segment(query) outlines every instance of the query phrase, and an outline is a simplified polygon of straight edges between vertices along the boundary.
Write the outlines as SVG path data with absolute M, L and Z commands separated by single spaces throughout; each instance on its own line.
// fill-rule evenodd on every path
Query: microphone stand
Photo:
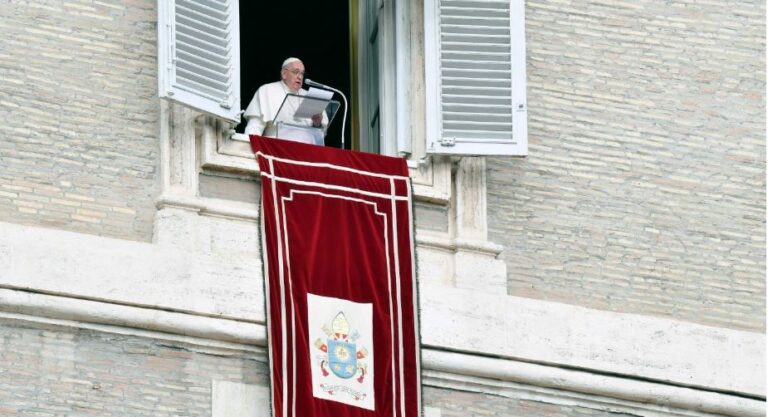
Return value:
M 347 111 L 348 106 L 346 97 L 341 91 L 337 89 L 314 81 L 309 79 L 305 79 L 304 81 L 306 84 L 311 86 L 329 90 L 340 94 L 343 100 L 344 104 L 344 109 L 342 125 L 341 138 L 341 149 L 344 149 L 344 145 L 345 143 L 344 138 L 345 126 Z

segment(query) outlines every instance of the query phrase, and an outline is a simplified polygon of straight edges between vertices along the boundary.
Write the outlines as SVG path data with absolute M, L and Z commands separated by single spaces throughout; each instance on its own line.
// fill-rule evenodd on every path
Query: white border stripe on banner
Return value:
M 290 297 L 291 321 L 291 327 L 290 331 L 291 339 L 291 362 L 293 366 L 291 376 L 291 416 L 296 417 L 296 365 L 296 320 L 294 296 L 292 285 L 292 277 L 290 249 L 287 226 L 287 217 L 285 209 L 285 197 L 282 197 L 281 205 L 282 213 L 282 223 L 283 235 L 285 242 L 285 256 L 287 268 L 288 293 Z
M 397 396 L 396 383 L 396 378 L 395 343 L 395 339 L 393 315 L 392 277 L 390 262 L 390 251 L 388 241 L 385 248 L 387 271 L 387 283 L 389 306 L 390 336 L 391 334 L 391 355 L 390 362 L 391 360 L 392 383 L 392 396 L 393 402 L 396 401 Z M 392 406 L 393 417 L 397 417 L 397 407 Z M 394 221 L 394 213 L 392 212 Z M 385 235 L 387 235 L 387 231 L 385 231 Z
M 272 179 L 273 181 L 282 182 L 299 185 L 330 189 L 360 194 L 367 196 L 388 199 L 394 198 L 399 201 L 407 201 L 407 197 L 403 196 L 393 196 L 390 194 L 377 193 L 359 189 L 322 183 L 312 182 L 292 179 L 284 177 L 280 177 L 275 175 L 262 173 L 262 176 Z
M 270 277 L 270 267 L 268 259 L 268 256 L 262 256 L 264 267 L 265 300 L 266 306 L 267 346 L 268 358 L 270 364 L 274 364 L 273 349 L 270 348 L 272 336 L 271 335 L 272 328 L 271 319 L 271 309 L 269 277 Z M 266 248 L 266 239 L 264 215 L 264 206 L 261 204 L 260 223 L 260 228 L 262 244 L 262 248 Z M 276 415 L 274 396 L 274 392 L 270 392 L 270 400 L 272 411 L 272 415 Z M 274 375 L 272 369 L 269 370 L 270 382 L 270 387 L 274 387 Z
M 282 224 L 285 247 L 287 269 L 288 283 L 292 314 L 291 321 L 291 335 L 292 343 L 291 356 L 293 367 L 291 383 L 292 390 L 291 391 L 292 402 L 290 414 L 294 417 L 296 416 L 296 390 L 297 379 L 296 358 L 297 354 L 296 345 L 296 317 L 294 304 L 294 293 L 292 287 L 292 277 L 290 247 L 290 239 L 287 226 L 286 201 L 290 202 L 294 201 L 294 194 L 307 194 L 318 195 L 329 198 L 340 198 L 348 200 L 366 203 L 374 206 L 374 212 L 379 215 L 386 216 L 382 213 L 379 213 L 375 203 L 353 198 L 342 196 L 338 196 L 317 192 L 291 189 L 289 195 L 281 197 L 282 218 L 283 220 Z M 387 223 L 386 217 L 384 217 L 385 231 Z
M 288 389 L 286 376 L 287 372 L 286 358 L 287 352 L 286 339 L 287 333 L 286 322 L 285 295 L 283 262 L 282 243 L 283 241 L 279 224 L 281 221 L 278 208 L 277 200 L 276 181 L 271 181 L 272 186 L 273 204 L 275 213 L 277 238 L 278 244 L 278 274 L 280 286 L 281 314 L 281 332 L 282 336 L 281 345 L 281 358 L 283 386 L 282 411 L 283 417 L 287 417 L 288 408 L 286 404 L 285 394 Z M 270 172 L 274 172 L 273 162 L 269 160 Z
M 399 246 L 399 239 L 397 231 L 397 202 L 394 197 L 395 191 L 395 184 L 392 178 L 390 184 L 392 197 L 391 200 L 391 209 L 393 221 L 393 247 L 397 301 L 398 346 L 398 358 L 400 386 L 400 393 L 401 415 L 405 417 L 405 400 L 404 377 L 403 348 L 402 303 L 402 292 L 400 286 L 400 275 L 399 254 L 398 250 Z
M 413 317 L 414 323 L 413 325 L 415 353 L 416 370 L 421 370 L 420 343 L 419 336 L 420 324 L 419 319 L 416 274 L 415 246 L 414 229 L 413 224 L 414 220 L 413 213 L 413 205 L 408 203 L 409 223 L 409 236 L 411 272 L 412 297 Z M 421 401 L 422 389 L 420 372 L 416 372 L 417 405 L 417 409 L 420 413 L 422 409 Z M 408 200 L 411 201 L 411 189 L 410 184 L 407 184 L 407 192 Z
M 390 178 L 405 180 L 409 179 L 409 176 L 383 174 L 360 170 L 339 165 L 324 163 L 316 163 L 283 158 L 278 157 L 271 155 L 265 154 L 260 151 L 255 153 L 255 155 L 263 157 L 271 162 L 272 160 L 280 162 L 294 165 L 314 167 L 319 167 L 333 169 L 368 176 L 388 179 L 392 179 Z
M 283 215 L 283 224 L 287 263 L 290 265 L 289 237 L 286 225 L 287 221 L 285 206 L 286 201 L 292 202 L 295 194 L 304 194 L 317 195 L 328 198 L 336 198 L 366 204 L 372 206 L 376 215 L 382 216 L 384 225 L 383 231 L 386 260 L 388 284 L 390 329 L 392 336 L 392 355 L 390 359 L 392 364 L 393 380 L 392 378 L 393 401 L 396 397 L 395 371 L 394 334 L 394 322 L 392 319 L 393 308 L 392 293 L 392 274 L 389 259 L 389 237 L 387 232 L 389 228 L 389 221 L 386 213 L 379 212 L 377 203 L 375 202 L 342 195 L 329 194 L 316 191 L 291 189 L 288 197 L 281 196 L 281 203 Z M 295 403 L 296 380 L 295 375 L 295 357 L 296 353 L 295 344 L 295 323 L 296 319 L 295 314 L 292 317 L 292 335 L 294 342 L 292 353 L 294 357 L 294 376 L 292 384 L 294 399 L 292 413 L 294 417 L 296 412 Z M 292 289 L 292 282 L 290 266 L 288 272 L 289 285 Z M 396 408 L 393 407 L 393 416 L 396 416 Z M 392 212 L 393 217 L 397 214 Z M 402 339 L 400 343 L 402 350 Z M 397 232 L 392 232 L 395 236 Z M 403 389 L 401 381 L 401 391 Z M 290 298 L 293 299 L 293 293 Z

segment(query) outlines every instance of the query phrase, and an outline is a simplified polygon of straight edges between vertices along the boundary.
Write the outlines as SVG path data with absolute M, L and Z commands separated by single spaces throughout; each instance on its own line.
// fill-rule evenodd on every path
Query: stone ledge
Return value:
M 259 209 L 255 204 L 251 204 L 211 198 L 196 197 L 168 194 L 164 194 L 157 199 L 156 205 L 159 210 L 168 207 L 185 209 L 195 211 L 201 214 L 223 217 L 239 220 L 258 220 L 259 216 Z
M 766 415 L 765 401 L 738 396 L 616 376 L 606 375 L 498 358 L 491 358 L 422 348 L 423 374 L 423 384 L 437 387 L 459 389 L 505 396 L 522 396 L 534 400 L 573 405 L 591 404 L 595 407 L 614 410 L 634 415 L 682 416 L 715 414 L 737 417 L 760 417 Z
M 422 381 L 424 385 L 511 397 L 521 397 L 539 401 L 573 405 L 588 405 L 592 407 L 649 416 L 699 416 L 715 414 L 737 417 L 756 417 L 765 415 L 765 401 L 741 396 L 612 375 L 593 373 L 586 370 L 569 369 L 508 359 L 445 351 L 428 347 L 421 347 Z M 91 301 L 4 289 L 0 289 L 0 318 L 22 322 L 90 329 L 96 331 L 173 341 L 200 347 L 201 351 L 237 353 L 242 352 L 267 360 L 265 326 L 260 323 L 251 323 Z
M 421 322 L 430 324 L 422 327 L 421 337 L 425 344 L 448 350 L 585 370 L 663 382 L 673 385 L 697 387 L 703 390 L 740 393 L 750 396 L 765 397 L 765 334 L 702 325 L 661 318 L 597 310 L 571 305 L 499 294 L 483 293 L 466 289 L 421 285 L 419 289 Z
M 246 345 L 265 345 L 266 336 L 264 324 L 247 322 L 176 312 L 65 297 L 4 288 L 0 288 L 0 312 L 26 315 L 31 318 L 38 317 L 42 318 L 147 330 L 164 333 Z

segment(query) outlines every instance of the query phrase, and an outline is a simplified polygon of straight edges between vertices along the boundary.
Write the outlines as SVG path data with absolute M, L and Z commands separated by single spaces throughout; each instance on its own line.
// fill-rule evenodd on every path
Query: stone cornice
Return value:
M 765 415 L 765 401 L 757 398 L 638 379 L 625 376 L 596 373 L 581 369 L 567 369 L 546 364 L 524 362 L 508 358 L 497 358 L 444 350 L 425 346 L 422 350 L 423 383 L 428 386 L 469 391 L 504 396 L 515 396 L 565 404 L 593 403 L 601 407 L 646 415 L 675 415 L 684 416 L 713 414 L 744 417 L 756 417 Z M 266 337 L 264 323 L 248 322 L 133 306 L 78 299 L 5 288 L 0 288 L 0 318 L 25 322 L 44 323 L 165 340 L 169 339 L 207 349 L 215 349 L 255 354 L 266 361 Z

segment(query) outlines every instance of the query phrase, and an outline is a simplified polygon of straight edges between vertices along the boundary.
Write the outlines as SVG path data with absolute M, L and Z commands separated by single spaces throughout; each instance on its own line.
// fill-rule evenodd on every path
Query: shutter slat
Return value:
M 190 44 L 182 43 L 177 43 L 177 59 L 184 59 L 188 56 L 194 56 L 199 60 L 203 60 L 207 63 L 212 63 L 216 66 L 229 68 L 229 57 L 223 57 L 210 52 L 210 51 L 202 49 Z
M 457 132 L 468 131 L 468 133 L 475 130 L 482 130 L 502 132 L 508 131 L 512 128 L 512 123 L 505 123 L 501 122 L 497 123 L 492 123 L 487 121 L 476 120 L 472 121 L 455 121 L 444 123 L 444 129 L 449 130 L 454 130 Z M 461 137 L 461 133 L 457 136 Z
M 449 68 L 443 69 L 443 78 L 446 82 L 455 81 L 461 82 L 464 81 L 468 82 L 481 81 L 495 81 L 501 79 L 509 80 L 508 75 L 509 71 L 498 70 L 498 71 L 479 69 Z M 472 77 L 475 73 L 478 77 Z
M 219 102 L 227 97 L 221 94 L 220 90 L 210 88 L 210 87 L 197 83 L 192 80 L 184 78 L 177 78 L 177 87 L 194 94 L 199 95 L 213 101 Z
M 188 27 L 178 27 L 177 42 L 192 45 L 203 50 L 209 51 L 214 54 L 223 57 L 227 57 L 229 54 L 225 42 L 224 45 L 211 43 L 206 40 L 208 38 L 206 35 Z
M 443 112 L 471 113 L 477 113 L 508 114 L 511 106 L 482 104 L 464 103 L 463 102 L 454 104 L 448 103 L 444 103 L 443 108 Z
M 225 74 L 229 72 L 229 67 L 225 65 L 222 65 L 211 60 L 207 60 L 202 57 L 195 54 L 186 52 L 184 49 L 177 49 L 177 57 L 181 60 L 187 61 L 197 65 L 206 67 L 210 70 L 218 73 Z
M 177 17 L 177 22 L 183 25 L 194 29 L 200 33 L 204 33 L 215 41 L 216 40 L 222 40 L 226 42 L 228 33 L 227 28 L 215 27 L 210 25 L 203 21 L 180 14 Z
M 445 17 L 443 23 L 442 27 L 448 29 L 452 27 L 473 27 L 481 30 L 485 28 L 492 29 L 508 29 L 508 19 L 498 18 L 478 18 L 462 16 L 457 16 L 455 17 Z
M 227 91 L 228 85 L 205 77 L 197 73 L 187 70 L 182 67 L 177 67 L 177 79 L 182 80 L 189 80 L 197 83 L 201 85 L 209 87 L 209 88 L 222 91 L 221 96 L 226 96 L 225 92 Z
M 481 17 L 486 18 L 504 19 L 508 20 L 508 10 L 504 10 L 489 8 L 474 7 L 470 9 L 462 7 L 443 7 L 443 17 L 470 17 L 477 18 Z
M 227 0 L 189 0 L 203 5 L 209 8 L 218 10 L 225 14 L 228 6 L 231 2 Z
M 182 16 L 188 19 L 193 20 L 209 27 L 217 28 L 225 31 L 229 30 L 229 26 L 228 22 L 216 19 L 206 14 L 201 13 L 197 10 L 186 7 L 182 5 L 177 5 L 177 17 Z
M 212 83 L 216 83 L 218 87 L 227 87 L 229 80 L 228 74 L 224 73 L 218 73 L 209 69 L 204 66 L 197 65 L 190 61 L 179 61 L 178 68 L 194 74 L 202 78 L 208 79 Z
M 446 88 L 455 89 L 453 88 L 464 89 L 469 92 L 473 89 L 477 89 L 481 91 L 485 89 L 498 89 L 502 88 L 507 90 L 511 88 L 511 81 L 502 79 L 500 80 L 453 80 L 449 83 L 445 83 Z M 508 96 L 507 94 L 503 94 L 501 95 Z
M 496 7 L 502 9 L 508 9 L 509 5 L 509 0 L 443 0 L 442 4 L 444 8 L 447 7 L 463 7 L 467 8 L 482 7 Z
M 480 53 L 472 51 L 452 51 L 448 52 L 444 52 L 441 56 L 444 60 L 448 61 L 456 59 L 460 59 L 464 60 L 469 59 L 476 59 L 488 61 L 494 61 L 502 63 L 505 62 L 509 62 L 509 54 L 504 54 L 488 52 Z
M 462 77 L 466 74 L 457 74 L 451 71 L 444 71 L 444 86 L 475 87 L 503 87 L 508 89 L 511 88 L 511 83 L 509 79 L 502 76 L 478 78 L 468 78 Z M 463 75 L 460 77 L 455 77 L 455 75 Z
M 503 134 L 499 134 L 498 132 L 475 131 L 470 135 L 466 135 L 461 139 L 464 144 L 475 146 L 481 148 L 488 144 L 508 145 L 508 141 Z M 449 130 L 445 131 L 445 137 L 455 137 L 454 132 Z
M 479 97 L 457 96 L 446 96 L 444 100 L 443 99 L 444 106 L 450 105 L 462 104 L 484 106 L 496 106 L 510 109 L 510 97 L 501 97 L 497 98 Z
M 450 34 L 478 34 L 478 27 L 470 25 L 444 25 L 440 28 L 443 35 Z M 503 27 L 484 27 L 482 33 L 483 35 L 492 36 L 509 36 L 509 28 Z
M 506 35 L 500 34 L 477 34 L 455 33 L 448 34 L 444 33 L 442 37 L 442 42 L 463 43 L 479 43 L 484 44 L 486 43 L 502 45 L 509 45 L 504 43 Z
M 511 68 L 509 62 L 504 62 L 479 60 L 444 59 L 443 62 L 444 66 L 456 70 L 465 70 L 469 71 L 486 70 L 496 70 L 510 72 Z
M 501 89 L 492 87 L 473 87 L 451 86 L 444 86 L 443 91 L 445 94 L 464 95 L 476 95 L 482 97 L 496 97 L 500 96 L 504 97 L 508 97 L 509 95 L 508 91 L 505 91 Z
M 194 10 L 203 15 L 207 15 L 218 21 L 227 22 L 229 18 L 226 5 L 220 6 L 215 2 L 196 0 L 177 0 L 179 5 Z
M 485 112 L 475 112 L 471 113 L 461 112 L 450 112 L 443 110 L 446 114 L 451 116 L 452 124 L 459 125 L 488 124 L 492 125 L 505 126 L 511 128 L 512 124 L 508 122 L 508 116 L 503 114 L 492 114 Z
M 449 85 L 443 84 L 449 89 L 458 88 L 471 89 L 475 88 L 480 89 L 507 89 L 507 90 L 511 88 L 511 82 L 508 80 L 463 80 L 459 81 L 452 81 Z
M 496 54 L 500 57 L 509 57 L 509 45 L 504 45 L 485 43 L 487 44 L 464 42 L 443 42 L 444 49 L 444 53 L 454 52 L 480 53 Z

